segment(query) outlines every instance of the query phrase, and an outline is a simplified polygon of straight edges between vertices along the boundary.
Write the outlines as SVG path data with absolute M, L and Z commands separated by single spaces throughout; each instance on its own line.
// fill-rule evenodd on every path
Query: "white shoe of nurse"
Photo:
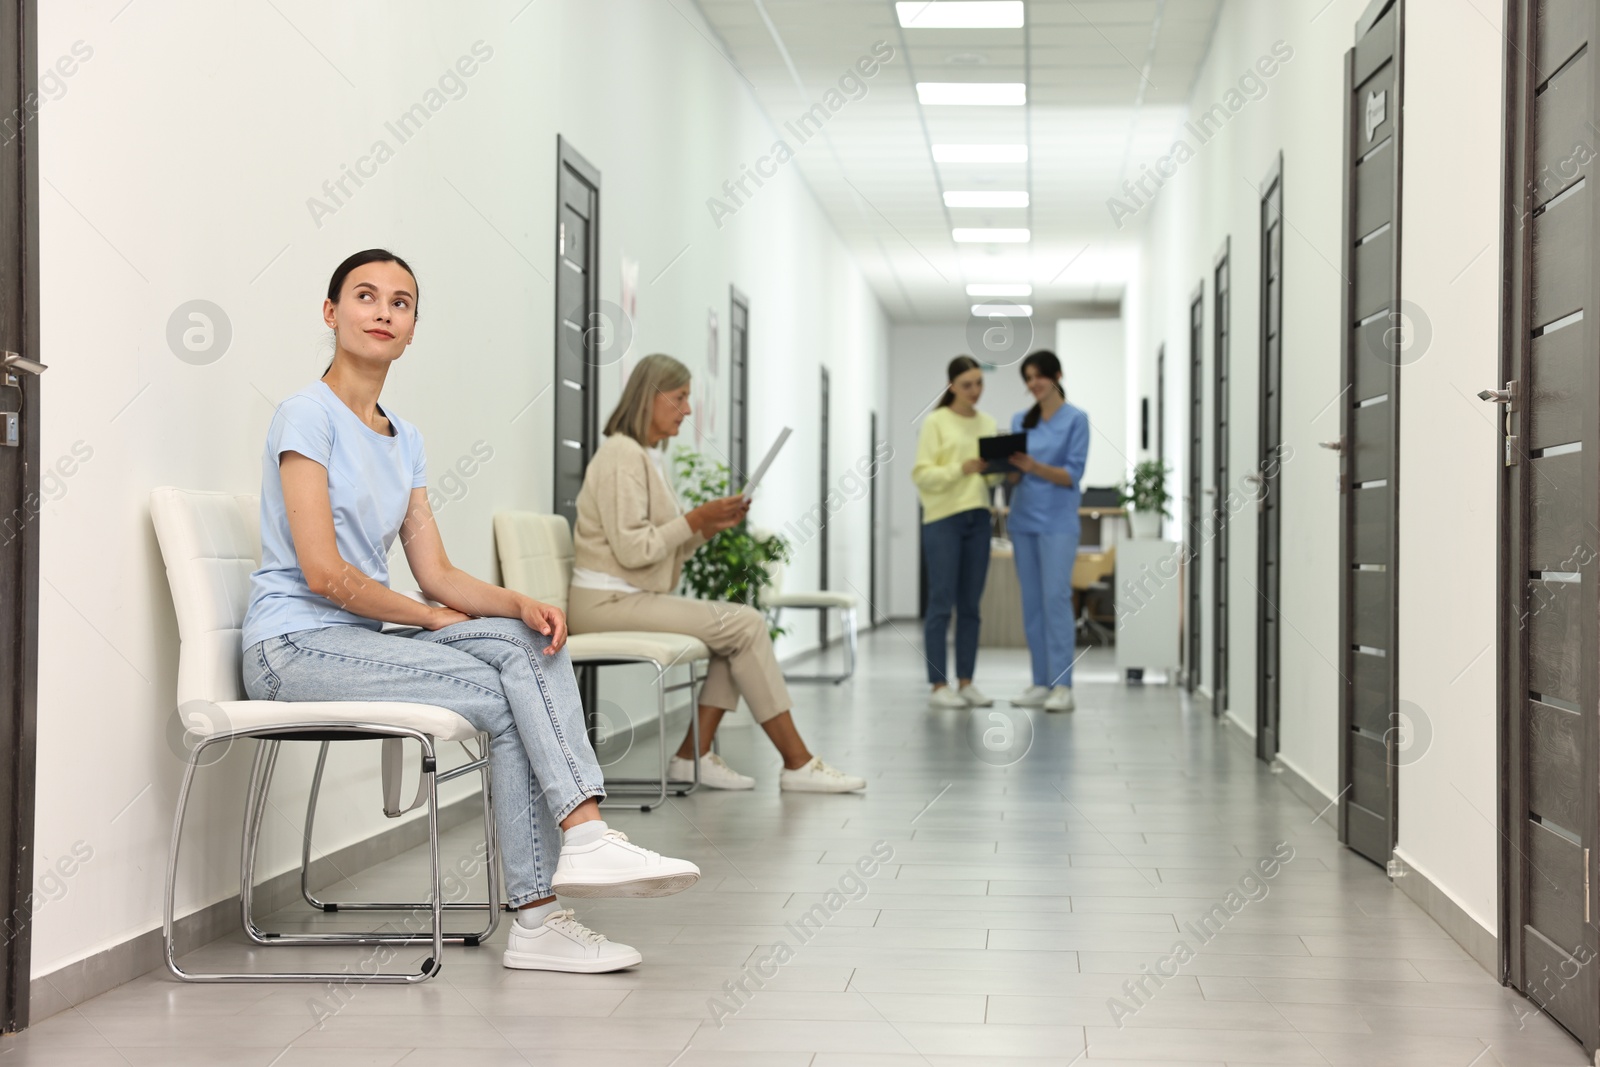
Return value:
M 931 691 L 929 698 L 929 706 L 935 709 L 943 709 L 964 710 L 972 706 L 955 690 L 947 685 Z
M 636 948 L 614 942 L 576 921 L 574 911 L 567 909 L 554 911 L 540 927 L 530 929 L 514 919 L 502 963 L 506 968 L 586 973 L 601 973 L 619 970 L 640 963 L 643 958 Z
M 994 700 L 986 695 L 973 684 L 969 684 L 968 686 L 959 690 L 958 694 L 970 707 L 987 707 L 994 705 Z
M 699 868 L 693 862 L 667 857 L 630 843 L 623 832 L 608 828 L 598 839 L 577 845 L 563 844 L 552 881 L 552 891 L 562 896 L 581 898 L 610 897 L 657 897 L 675 894 L 692 886 L 700 877 Z
M 1032 685 L 1021 695 L 1010 700 L 1011 705 L 1026 707 L 1043 707 L 1051 693 L 1050 688 L 1042 685 Z
M 864 789 L 867 783 L 864 778 L 846 774 L 826 764 L 814 756 L 808 763 L 797 769 L 784 769 L 780 775 L 780 790 L 785 791 L 821 793 L 839 793 L 852 792 Z
M 700 757 L 700 784 L 708 788 L 727 790 L 751 790 L 755 784 L 755 779 L 736 771 L 724 761 L 719 754 L 712 752 Z M 673 756 L 668 764 L 668 778 L 677 781 L 694 781 L 694 766 L 693 761 Z
M 1053 688 L 1042 706 L 1048 712 L 1072 712 L 1075 708 L 1075 702 L 1072 687 L 1063 685 L 1058 685 Z

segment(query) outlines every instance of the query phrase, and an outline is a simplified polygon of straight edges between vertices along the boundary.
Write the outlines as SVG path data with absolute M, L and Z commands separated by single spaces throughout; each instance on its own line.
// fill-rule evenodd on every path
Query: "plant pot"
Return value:
M 1161 515 L 1154 511 L 1136 511 L 1130 511 L 1128 515 L 1132 536 L 1137 539 L 1159 539 L 1161 530 Z

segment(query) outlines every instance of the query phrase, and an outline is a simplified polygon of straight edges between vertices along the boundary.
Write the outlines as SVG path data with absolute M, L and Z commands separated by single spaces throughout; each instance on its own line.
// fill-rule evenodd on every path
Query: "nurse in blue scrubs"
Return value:
M 1063 712 L 1073 711 L 1072 669 L 1076 644 L 1071 579 L 1080 536 L 1079 513 L 1081 482 L 1089 444 L 1089 421 L 1085 412 L 1066 402 L 1060 362 L 1054 353 L 1042 349 L 1025 357 L 1021 369 L 1025 384 L 1037 403 L 1012 417 L 1012 433 L 1027 433 L 1027 450 L 1010 458 L 1019 471 L 1008 476 L 1012 486 L 1007 531 L 1012 542 L 1022 602 L 1025 632 L 1031 655 L 1032 686 L 1012 704 Z

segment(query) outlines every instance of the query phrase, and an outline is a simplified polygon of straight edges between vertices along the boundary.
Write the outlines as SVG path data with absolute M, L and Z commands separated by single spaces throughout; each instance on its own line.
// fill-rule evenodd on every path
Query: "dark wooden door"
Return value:
M 1257 757 L 1269 762 L 1277 755 L 1280 702 L 1279 674 L 1281 578 L 1281 488 L 1280 463 L 1283 446 L 1282 404 L 1283 204 L 1283 162 L 1281 152 L 1261 186 L 1260 211 L 1260 340 L 1258 468 L 1253 474 L 1257 513 L 1257 690 L 1256 695 Z
M 1204 287 L 1203 280 L 1190 300 L 1187 485 L 1185 495 L 1186 529 L 1186 638 L 1184 650 L 1186 690 L 1192 694 L 1202 681 L 1201 655 L 1202 647 L 1202 564 L 1205 541 L 1205 495 L 1203 487 L 1204 422 L 1204 367 L 1203 363 Z
M 749 301 L 737 288 L 730 287 L 729 345 L 730 411 L 729 425 L 730 443 L 728 456 L 731 473 L 730 493 L 738 492 L 743 488 L 750 473 L 748 449 L 749 437 L 748 415 Z
M 830 474 L 830 376 L 827 368 L 821 368 L 819 396 L 819 498 L 821 517 L 819 525 L 819 589 L 829 589 L 830 573 L 830 529 L 831 521 L 827 504 Z M 819 645 L 826 649 L 828 642 L 828 611 L 818 611 Z
M 870 413 L 869 441 L 872 451 L 872 474 L 869 480 L 869 574 L 867 626 L 874 626 L 878 623 L 879 527 L 880 504 L 879 500 L 878 453 L 878 415 L 875 410 Z
M 1387 868 L 1397 839 L 1398 748 L 1402 725 L 1397 716 L 1397 515 L 1400 373 L 1408 323 L 1400 298 L 1400 223 L 1401 7 L 1395 0 L 1377 0 L 1358 24 L 1357 45 L 1346 54 L 1345 140 L 1342 349 L 1340 516 L 1340 837 L 1353 851 Z
M 1600 121 L 1591 45 L 1600 41 L 1600 7 L 1591 0 L 1516 0 L 1508 5 L 1507 189 L 1504 240 L 1506 277 L 1501 382 L 1480 396 L 1501 404 L 1505 439 L 1501 455 L 1499 672 L 1502 731 L 1501 942 L 1506 979 L 1577 1037 L 1591 1055 L 1600 1041 L 1600 984 L 1597 980 L 1593 859 L 1597 833 L 1597 708 L 1600 704 L 1596 606 L 1600 598 L 1596 558 L 1600 510 L 1600 363 L 1596 327 L 1600 211 L 1594 208 L 1593 138 Z
M 0 883 L 0 915 L 5 917 L 0 943 L 0 1033 L 22 1029 L 28 1024 L 31 948 L 37 671 L 41 380 L 34 374 L 13 366 L 0 374 L 0 517 L 0 681 L 0 859 L 7 865 Z M 0 141 L 0 350 L 37 361 L 40 351 L 39 305 L 38 154 L 35 0 L 5 0 L 0 3 L 0 40 L 11 44 L 0 52 L 0 115 L 22 118 L 19 124 L 4 127 L 5 139 Z
M 576 500 L 587 464 L 599 444 L 598 373 L 605 328 L 598 301 L 600 174 L 558 135 L 556 301 L 553 510 L 575 524 Z
M 1213 587 L 1212 618 L 1213 640 L 1213 715 L 1220 716 L 1227 710 L 1230 660 L 1229 603 L 1230 555 L 1228 498 L 1230 473 L 1231 387 L 1230 360 L 1231 324 L 1230 237 L 1215 258 L 1213 272 L 1213 487 Z
M 1156 363 L 1155 438 L 1156 442 L 1155 451 L 1157 461 L 1164 469 L 1166 464 L 1165 439 L 1165 344 L 1158 347 Z

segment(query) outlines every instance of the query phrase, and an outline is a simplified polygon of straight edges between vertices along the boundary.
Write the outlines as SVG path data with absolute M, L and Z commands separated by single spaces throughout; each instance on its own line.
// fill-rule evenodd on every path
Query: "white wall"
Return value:
M 1402 375 L 1399 530 L 1400 670 L 1397 689 L 1411 731 L 1399 778 L 1399 853 L 1489 931 L 1497 931 L 1496 582 L 1496 491 L 1500 457 L 1493 410 L 1476 399 L 1478 390 L 1497 385 L 1501 246 L 1500 123 L 1483 120 L 1503 110 L 1501 11 L 1497 6 L 1468 21 L 1449 0 L 1408 0 L 1404 145 L 1402 292 L 1416 309 Z
M 575 3 L 385 4 L 384 15 L 298 0 L 239 6 L 188 0 L 157 4 L 41 4 L 40 66 L 84 41 L 94 52 L 41 114 L 44 360 L 53 366 L 45 388 L 43 455 L 51 462 L 79 443 L 92 450 L 43 513 L 37 865 L 83 841 L 94 850 L 58 900 L 39 910 L 32 949 L 38 975 L 158 925 L 164 851 L 181 763 L 169 745 L 176 658 L 175 625 L 146 508 L 149 488 L 162 484 L 255 491 L 261 445 L 274 404 L 316 377 L 329 353 L 318 310 L 329 271 L 348 252 L 381 243 L 411 259 L 422 287 L 417 342 L 392 377 L 384 399 L 425 431 L 435 479 L 481 440 L 494 452 L 438 513 L 455 561 L 480 576 L 495 576 L 490 519 L 495 509 L 549 507 L 555 140 L 559 131 L 603 173 L 601 297 L 617 302 L 621 253 L 641 262 L 633 356 L 664 350 L 686 360 L 706 388 L 706 312 L 721 320 L 716 438 L 725 442 L 728 284 L 752 299 L 751 429 L 758 449 L 781 422 L 797 431 L 756 506 L 756 521 L 778 527 L 814 503 L 818 365 L 832 368 L 835 469 L 868 452 L 868 413 L 883 391 L 888 328 L 880 307 L 793 167 L 716 229 L 703 201 L 774 140 L 765 120 L 690 8 L 633 0 Z M 243 751 L 206 775 L 195 801 L 179 912 L 188 912 L 234 892 Z M 372 754 L 351 752 L 341 759 L 325 804 L 345 815 L 324 821 L 323 847 L 339 847 L 381 828 Z M 167 346 L 168 314 L 197 297 L 220 304 L 232 325 L 231 348 L 208 366 L 181 362 Z M 265 842 L 264 875 L 290 867 L 307 763 L 288 759 Z M 386 128 L 478 42 L 493 53 L 405 144 Z M 835 516 L 834 585 L 867 584 L 866 508 Z M 383 138 L 395 151 L 332 215 L 315 222 L 306 203 Z M 802 548 L 792 569 L 797 583 L 815 579 L 815 545 Z M 620 389 L 620 367 L 602 370 L 604 409 Z
M 1282 465 L 1282 614 L 1280 759 L 1331 798 L 1338 792 L 1337 460 L 1316 443 L 1338 435 L 1343 59 L 1366 0 L 1252 0 L 1228 0 L 1190 103 L 1192 113 L 1221 101 L 1243 72 L 1281 40 L 1294 49 L 1258 99 L 1248 103 L 1171 178 L 1141 215 L 1145 233 L 1140 272 L 1124 306 L 1141 383 L 1153 383 L 1156 348 L 1167 343 L 1167 427 L 1177 495 L 1186 484 L 1189 297 L 1205 278 L 1204 425 L 1213 426 L 1213 258 L 1226 237 L 1232 238 L 1232 489 L 1257 463 L 1259 363 L 1259 185 L 1281 148 L 1284 158 L 1283 424 L 1291 455 Z M 1494 575 L 1493 423 L 1464 399 L 1495 378 L 1498 305 L 1497 260 L 1501 48 L 1497 14 L 1462 21 L 1458 6 L 1438 0 L 1411 0 L 1408 4 L 1402 290 L 1432 320 L 1432 349 L 1406 369 L 1402 392 L 1399 695 L 1428 715 L 1433 748 L 1400 772 L 1400 851 L 1489 930 L 1494 930 L 1495 869 L 1494 670 L 1492 654 L 1473 659 L 1494 637 L 1494 582 L 1462 582 L 1461 575 Z M 1253 508 L 1245 507 L 1232 522 L 1230 715 L 1249 733 L 1254 729 L 1256 527 Z M 1209 545 L 1203 559 L 1203 688 L 1211 689 L 1213 561 Z M 1203 482 L 1209 486 L 1213 459 L 1208 429 Z

